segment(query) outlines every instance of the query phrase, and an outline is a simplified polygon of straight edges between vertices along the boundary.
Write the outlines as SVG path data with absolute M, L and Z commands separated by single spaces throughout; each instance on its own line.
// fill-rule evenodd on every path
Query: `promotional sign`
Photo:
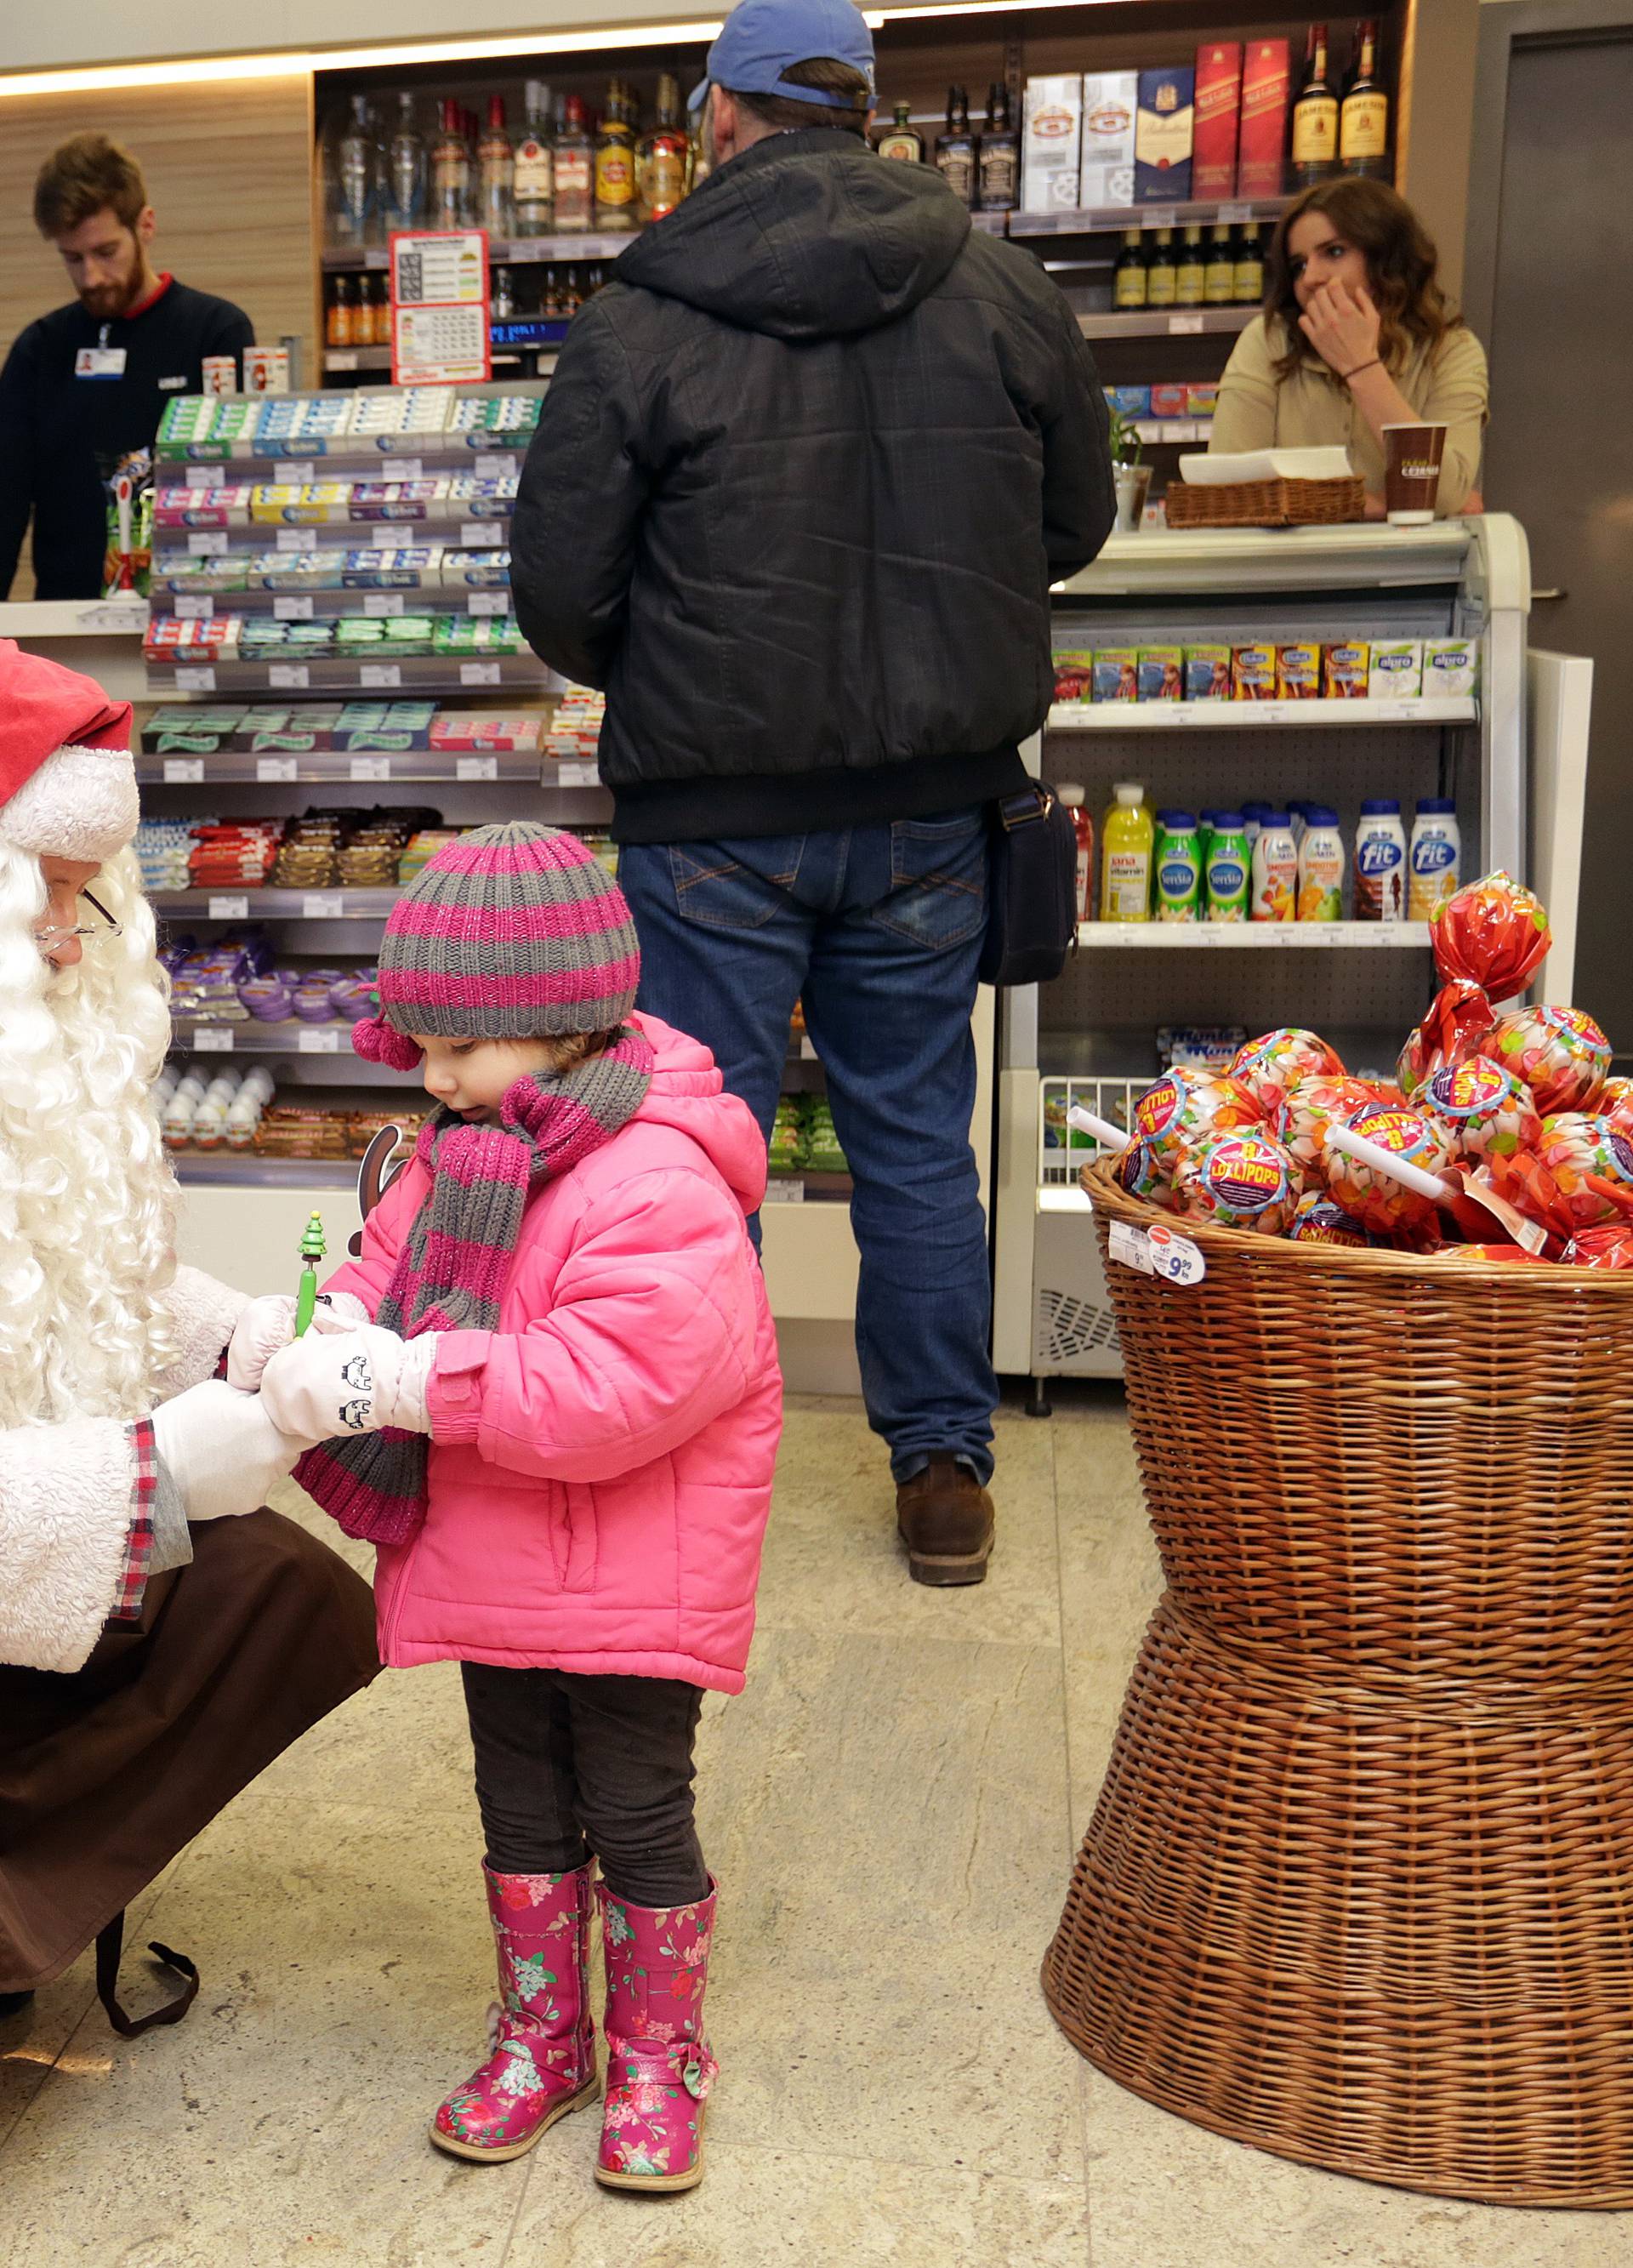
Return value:
M 488 239 L 484 231 L 394 232 L 390 238 L 390 291 L 392 326 L 392 381 L 394 386 L 488 382 L 491 378 Z

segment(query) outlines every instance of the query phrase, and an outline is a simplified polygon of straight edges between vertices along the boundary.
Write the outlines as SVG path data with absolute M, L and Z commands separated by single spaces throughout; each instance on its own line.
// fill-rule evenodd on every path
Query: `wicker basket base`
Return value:
M 1298 1683 L 1225 1653 L 1184 1618 L 1170 1594 L 1157 1610 L 1135 1669 L 1109 1771 L 1042 1976 L 1047 2003 L 1072 2043 L 1110 2078 L 1194 2123 L 1288 2158 L 1413 2190 L 1507 2205 L 1633 2207 L 1633 1694 L 1562 1697 L 1446 1683 L 1438 1696 Z

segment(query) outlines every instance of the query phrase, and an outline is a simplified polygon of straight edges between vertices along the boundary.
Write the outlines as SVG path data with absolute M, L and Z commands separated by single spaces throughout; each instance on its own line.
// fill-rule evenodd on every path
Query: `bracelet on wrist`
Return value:
M 1380 365 L 1382 357 L 1379 356 L 1375 356 L 1368 360 L 1341 374 L 1346 384 L 1356 376 L 1372 367 Z

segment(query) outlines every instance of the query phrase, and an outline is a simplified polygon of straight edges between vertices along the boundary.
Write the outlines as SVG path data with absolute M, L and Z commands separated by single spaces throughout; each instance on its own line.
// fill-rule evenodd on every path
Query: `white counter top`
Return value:
M 93 600 L 26 601 L 0 603 L 0 637 L 11 637 L 28 646 L 72 637 L 129 635 L 140 637 L 146 630 L 150 611 L 147 600 L 133 596 Z

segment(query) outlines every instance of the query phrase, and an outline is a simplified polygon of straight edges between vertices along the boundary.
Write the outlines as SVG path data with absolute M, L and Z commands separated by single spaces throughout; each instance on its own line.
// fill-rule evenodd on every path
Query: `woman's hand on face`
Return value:
M 1299 319 L 1300 328 L 1322 359 L 1342 377 L 1378 357 L 1380 316 L 1365 288 L 1357 285 L 1353 291 L 1339 281 L 1317 289 Z

